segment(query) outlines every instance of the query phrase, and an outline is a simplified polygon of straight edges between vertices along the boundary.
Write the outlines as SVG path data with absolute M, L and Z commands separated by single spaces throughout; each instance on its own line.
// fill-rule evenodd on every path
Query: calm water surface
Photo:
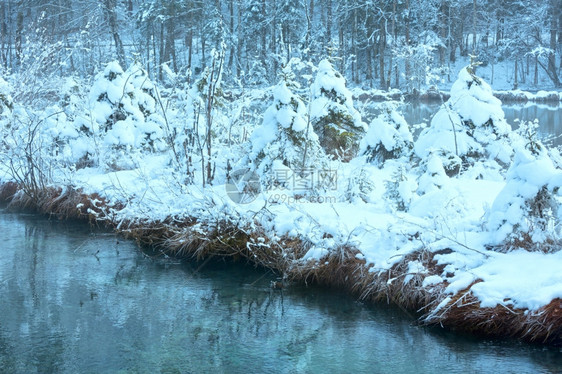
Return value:
M 550 138 L 551 144 L 559 146 L 562 145 L 562 106 L 559 105 L 527 103 L 529 104 L 505 104 L 501 107 L 503 108 L 507 122 L 515 129 L 519 127 L 516 119 L 523 121 L 533 121 L 537 118 L 540 126 L 539 131 L 539 136 Z M 440 107 L 440 103 L 407 103 L 399 107 L 399 111 L 403 114 L 408 124 L 415 126 L 416 124 L 425 123 L 429 124 L 432 117 Z
M 114 235 L 72 224 L 50 221 L 34 216 L 0 213 L 0 372 L 5 373 L 390 373 L 554 373 L 562 371 L 562 353 L 560 349 L 532 346 L 516 342 L 482 340 L 459 336 L 436 329 L 422 328 L 414 325 L 411 318 L 397 309 L 383 305 L 366 306 L 342 294 L 312 287 L 291 287 L 282 293 L 268 289 L 274 275 L 238 264 L 215 263 L 201 264 L 156 258 L 142 252 L 131 243 L 118 240 Z

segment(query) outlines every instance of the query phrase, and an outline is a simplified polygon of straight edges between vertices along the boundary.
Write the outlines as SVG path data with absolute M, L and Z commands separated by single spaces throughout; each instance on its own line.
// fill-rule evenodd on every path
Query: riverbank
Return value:
M 277 272 L 287 287 L 293 282 L 314 283 L 345 290 L 355 297 L 370 302 L 386 302 L 394 304 L 407 311 L 422 324 L 442 326 L 449 329 L 490 337 L 509 337 L 542 344 L 562 345 L 562 300 L 560 296 L 562 253 L 536 253 L 523 250 L 501 253 L 484 248 L 482 235 L 464 227 L 456 233 L 436 230 L 448 222 L 437 218 L 430 223 L 411 214 L 381 211 L 377 204 L 310 203 L 297 206 L 286 204 L 271 204 L 260 198 L 247 205 L 234 204 L 225 194 L 223 185 L 173 196 L 161 193 L 171 175 L 155 175 L 149 183 L 142 176 L 148 172 L 155 173 L 159 168 L 154 166 L 149 169 L 102 174 L 92 177 L 92 170 L 77 173 L 74 188 L 49 188 L 35 197 L 28 196 L 14 183 L 4 181 L 0 190 L 0 197 L 13 209 L 33 209 L 42 214 L 49 214 L 61 219 L 78 219 L 110 225 L 119 233 L 144 245 L 150 245 L 168 256 L 205 258 L 220 256 L 242 259 Z M 473 207 L 480 206 L 494 194 L 481 194 L 482 190 L 470 192 L 470 197 L 485 196 L 473 202 Z M 494 189 L 490 183 L 482 183 L 481 189 Z M 460 189 L 466 198 L 469 191 Z
M 360 102 L 372 101 L 377 102 L 406 100 L 407 101 L 436 102 L 446 101 L 451 97 L 449 92 L 436 89 L 430 89 L 422 91 L 416 91 L 412 93 L 408 93 L 395 89 L 391 89 L 387 91 L 372 89 L 374 90 L 363 90 L 359 88 L 352 89 L 354 99 Z M 531 92 L 517 89 L 519 90 L 501 90 L 493 91 L 494 96 L 499 99 L 504 103 L 516 103 L 520 104 L 527 103 L 550 104 L 552 105 L 562 102 L 562 92 L 558 91 L 546 91 L 542 90 L 535 92 Z

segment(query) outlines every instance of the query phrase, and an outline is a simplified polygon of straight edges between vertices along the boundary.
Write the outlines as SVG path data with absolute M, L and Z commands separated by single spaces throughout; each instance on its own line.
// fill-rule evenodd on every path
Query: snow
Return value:
M 473 275 L 483 281 L 471 286 L 472 293 L 481 301 L 480 307 L 494 307 L 498 305 L 510 305 L 511 307 L 536 311 L 556 298 L 562 298 L 562 273 L 559 266 L 562 262 L 562 252 L 551 254 L 534 253 L 523 250 L 519 250 L 504 254 L 496 254 L 481 265 L 471 270 Z
M 443 278 L 437 275 L 433 275 L 425 277 L 422 283 L 422 286 L 425 287 L 431 286 L 439 284 L 443 282 Z
M 506 176 L 506 185 L 495 200 L 491 208 L 488 220 L 488 227 L 494 234 L 496 244 L 503 240 L 516 229 L 522 232 L 528 232 L 532 235 L 536 234 L 529 222 L 529 202 L 536 197 L 544 186 L 552 190 L 560 186 L 560 177 L 562 171 L 556 169 L 551 160 L 544 152 L 538 155 L 534 155 L 525 148 L 516 153 L 513 163 Z

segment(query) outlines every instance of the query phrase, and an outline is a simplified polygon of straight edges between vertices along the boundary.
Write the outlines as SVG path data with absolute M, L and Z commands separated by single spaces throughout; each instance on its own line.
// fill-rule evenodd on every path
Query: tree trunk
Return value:
M 406 47 L 408 47 L 410 42 L 410 0 L 406 0 L 406 8 L 405 29 L 405 43 Z M 409 82 L 410 74 L 410 64 L 408 60 L 408 58 L 406 58 L 405 63 L 405 73 L 406 81 Z
M 307 30 L 305 38 L 305 44 L 304 49 L 306 49 L 310 48 L 312 35 L 312 27 L 314 15 L 314 0 L 310 0 L 307 13 Z
M 168 63 L 170 60 L 172 63 L 172 67 L 175 72 L 177 72 L 177 67 L 175 45 L 175 20 L 173 16 L 167 20 L 166 24 L 165 44 L 164 57 L 163 62 Z
M 560 55 L 559 72 L 562 72 L 562 11 L 559 6 L 558 11 L 559 15 L 558 20 L 558 43 L 559 47 Z
M 559 0 L 550 0 L 550 42 L 549 46 L 551 51 L 548 56 L 548 62 L 547 73 L 550 78 L 554 84 L 556 88 L 562 87 L 562 85 L 559 79 L 557 72 L 555 58 L 555 53 L 557 45 L 558 20 L 560 11 L 559 4 Z
M 536 87 L 538 84 L 538 57 L 539 56 L 535 55 L 535 61 L 534 74 L 534 78 L 533 82 Z
M 110 31 L 114 41 L 116 50 L 117 58 L 121 66 L 126 70 L 126 64 L 124 48 L 123 44 L 120 37 L 118 27 L 116 13 L 115 9 L 116 5 L 116 0 L 104 0 L 106 15 Z
M 359 78 L 358 70 L 357 65 L 357 30 L 357 9 L 352 10 L 354 14 L 353 18 L 352 41 L 352 49 L 354 57 L 353 56 L 352 67 L 352 79 L 354 82 L 358 82 Z
M 160 34 L 159 41 L 160 39 L 159 50 L 158 70 L 158 74 L 159 80 L 162 80 L 163 76 L 162 75 L 162 63 L 164 62 L 165 56 L 165 52 L 164 45 L 165 47 L 164 32 L 164 24 L 160 22 Z
M 397 11 L 396 9 L 397 5 L 397 0 L 393 0 L 393 8 L 392 27 L 393 41 L 394 45 L 396 45 L 397 39 L 397 29 L 396 25 Z M 395 84 L 396 88 L 399 88 L 400 83 L 399 74 L 398 61 L 396 61 L 395 64 Z M 390 75 L 389 73 L 389 77 L 390 79 Z
M 329 46 L 331 45 L 332 37 L 331 33 L 333 20 L 332 7 L 332 0 L 327 0 L 327 4 L 326 6 L 327 10 L 326 25 L 326 37 L 328 45 Z
M 385 61 L 384 56 L 385 58 L 386 42 L 386 19 L 383 17 L 381 17 L 381 31 L 379 49 L 379 57 L 380 83 L 381 89 L 386 90 L 387 88 L 386 84 L 385 71 Z
M 201 54 L 201 68 L 204 69 L 206 65 L 206 40 L 205 35 L 202 31 L 200 34 Z
M 473 23 L 472 26 L 473 30 L 472 31 L 473 35 L 472 48 L 472 54 L 475 55 L 476 55 L 476 50 L 477 38 L 476 31 L 477 33 L 476 26 L 476 11 L 477 7 L 476 4 L 476 0 L 473 0 L 473 4 L 472 23 Z
M 338 22 L 338 26 L 339 48 L 340 58 L 341 56 L 339 70 L 343 73 L 345 70 L 345 60 L 347 56 L 345 43 L 344 32 L 344 28 L 341 19 L 343 18 L 341 17 L 340 16 L 340 21 Z
M 515 60 L 514 73 L 514 82 L 513 89 L 517 89 L 518 87 L 518 59 L 516 56 Z
M 188 63 L 188 68 L 191 69 L 192 67 L 193 46 L 193 29 L 190 27 L 186 37 L 186 43 L 189 50 L 188 53 L 188 60 L 187 65 Z
M 261 53 L 261 60 L 263 67 L 266 71 L 267 73 L 267 52 L 266 54 L 267 48 L 267 28 L 265 24 L 264 24 L 261 31 L 261 46 L 262 44 Z M 267 5 L 266 0 L 262 0 L 262 14 L 264 18 L 268 18 L 266 17 L 267 11 Z
M 445 45 L 438 45 L 439 57 L 439 64 L 444 66 L 445 62 L 445 57 L 449 42 L 447 34 L 448 27 L 447 16 L 447 6 L 448 4 L 444 1 L 442 1 L 439 11 L 438 15 L 440 28 L 439 27 L 440 38 L 446 41 Z
M 0 57 L 0 64 L 5 68 L 7 68 L 6 39 L 7 35 L 7 28 L 6 15 L 5 2 L 2 1 L 0 4 Z
M 365 79 L 371 81 L 373 78 L 372 71 L 373 69 L 371 60 L 372 60 L 372 52 L 373 47 L 368 43 L 365 53 L 366 66 L 365 67 Z
M 235 48 L 233 39 L 234 33 L 234 0 L 229 0 L 228 9 L 229 7 L 229 33 L 231 37 L 230 46 L 230 50 L 228 63 L 228 67 L 229 67 L 231 71 L 234 71 L 234 60 Z
M 22 43 L 23 21 L 23 13 L 21 9 L 20 7 L 20 9 L 17 13 L 16 20 L 16 28 L 15 45 L 16 57 L 16 61 L 18 65 L 21 63 L 22 55 Z
M 236 76 L 239 78 L 241 74 L 242 70 L 242 61 L 241 61 L 244 48 L 244 37 L 239 36 L 238 39 L 237 44 L 236 65 Z M 242 32 L 241 28 L 242 22 L 242 11 L 241 6 L 238 6 L 237 18 L 238 22 L 238 31 L 240 35 Z

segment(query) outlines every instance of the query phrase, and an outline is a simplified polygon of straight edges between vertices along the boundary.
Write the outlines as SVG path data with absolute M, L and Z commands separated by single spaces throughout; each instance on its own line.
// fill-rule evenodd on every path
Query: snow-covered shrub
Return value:
M 317 75 L 311 89 L 310 117 L 314 130 L 318 135 L 321 145 L 327 153 L 345 160 L 354 156 L 358 149 L 358 141 L 368 127 L 362 122 L 359 112 L 354 107 L 351 92 L 345 87 L 345 78 L 335 70 L 328 60 L 324 59 L 319 63 Z
M 442 157 L 436 152 L 432 152 L 426 159 L 422 161 L 421 167 L 422 173 L 418 179 L 418 192 L 422 194 L 433 192 L 445 186 L 449 179 L 446 172 L 442 161 Z
M 14 103 L 11 94 L 11 90 L 10 86 L 4 79 L 0 77 L 0 129 L 2 137 L 1 136 L 0 145 L 1 145 L 0 150 L 7 146 L 6 138 L 12 126 L 12 122 L 11 117 L 12 112 Z
M 373 191 L 375 187 L 370 174 L 363 166 L 359 171 L 354 171 L 350 178 L 349 178 L 345 192 L 345 199 L 352 202 L 358 199 L 363 200 L 361 201 L 369 203 L 369 194 Z
M 9 137 L 11 130 L 12 126 L 12 112 L 14 104 L 11 94 L 11 90 L 10 86 L 4 79 L 0 77 L 0 145 L 0 151 L 5 152 L 9 146 Z
M 423 159 L 427 158 L 431 152 L 438 150 L 445 164 L 449 164 L 448 160 L 455 160 L 459 156 L 464 166 L 471 165 L 478 161 L 494 160 L 505 165 L 509 164 L 513 152 L 509 136 L 512 128 L 506 121 L 501 105 L 501 101 L 494 97 L 491 87 L 485 82 L 473 74 L 472 66 L 468 66 L 462 69 L 459 73 L 457 81 L 452 86 L 450 99 L 444 103 L 432 119 L 430 126 L 422 131 L 414 147 L 416 155 Z M 456 169 L 448 167 L 448 173 Z
M 59 130 L 51 129 L 55 132 L 59 132 L 57 139 L 65 144 L 65 161 L 74 165 L 77 169 L 92 166 L 98 158 L 96 156 L 98 152 L 96 145 L 98 133 L 93 132 L 93 120 L 87 108 L 88 107 L 87 100 L 88 93 L 83 84 L 78 80 L 69 76 L 65 80 L 60 89 L 61 97 L 59 101 L 58 106 L 65 116 L 65 123 L 60 122 L 61 126 Z
M 392 179 L 385 183 L 386 191 L 384 196 L 392 203 L 397 211 L 407 211 L 412 200 L 414 199 L 416 190 L 418 185 L 406 171 L 405 166 L 401 165 L 392 173 Z
M 520 247 L 528 249 L 539 249 L 543 251 L 549 251 L 558 250 L 560 244 L 555 242 L 558 236 L 560 218 L 559 211 L 560 201 L 557 196 L 562 185 L 562 171 L 555 167 L 546 150 L 539 142 L 534 141 L 523 148 L 517 149 L 513 162 L 507 173 L 507 180 L 505 186 L 495 199 L 488 216 L 487 227 L 493 235 L 492 244 L 499 246 L 504 250 Z
M 11 90 L 9 85 L 4 79 L 0 77 L 0 115 L 1 115 L 12 110 L 13 108 L 13 100 L 11 94 Z
M 318 138 L 308 120 L 306 107 L 299 97 L 292 93 L 287 86 L 285 81 L 281 81 L 275 88 L 273 92 L 273 104 L 265 111 L 262 125 L 254 131 L 251 137 L 251 145 L 250 160 L 253 164 L 253 168 L 259 175 L 264 185 L 269 186 L 277 184 L 286 184 L 283 175 L 291 172 L 297 174 L 322 167 L 324 163 L 323 153 L 319 143 Z
M 181 153 L 182 164 L 186 171 L 188 184 L 193 181 L 195 169 L 201 165 L 201 181 L 203 185 L 214 182 L 217 168 L 226 170 L 231 158 L 218 157 L 219 143 L 227 143 L 229 131 L 228 130 L 226 117 L 219 109 L 224 106 L 224 94 L 221 87 L 222 79 L 222 65 L 225 51 L 220 52 L 213 50 L 212 54 L 213 58 L 211 66 L 206 68 L 188 91 L 183 101 L 181 112 L 186 116 L 179 118 L 174 127 L 176 149 Z
M 246 85 L 251 86 L 262 86 L 268 83 L 267 72 L 266 68 L 261 60 L 257 59 L 258 60 L 253 61 L 247 74 L 246 73 L 244 81 Z
M 157 114 L 157 99 L 154 85 L 148 77 L 146 72 L 139 65 L 133 64 L 125 73 L 116 60 L 106 66 L 104 70 L 97 75 L 90 91 L 89 100 L 92 114 L 94 119 L 87 130 L 93 133 L 100 132 L 105 146 L 112 151 L 109 162 L 114 167 L 127 167 L 130 160 L 128 155 L 140 150 L 159 151 L 165 149 L 165 139 L 161 114 Z
M 391 159 L 395 159 L 409 155 L 413 147 L 413 138 L 405 119 L 391 107 L 387 107 L 381 114 L 372 121 L 366 134 L 361 141 L 360 146 L 360 154 L 367 156 L 367 161 L 380 166 L 387 160 Z
M 14 101 L 12 111 L 3 113 L 0 117 L 0 174 L 6 174 L 22 188 L 27 198 L 38 201 L 43 195 L 46 186 L 53 182 L 53 171 L 67 160 L 70 151 L 67 137 L 72 135 L 74 128 L 68 125 L 65 114 L 56 106 L 52 106 L 40 111 L 35 111 Z
M 72 122 L 68 121 L 67 114 L 57 105 L 47 107 L 38 119 L 41 123 L 40 128 L 40 132 L 48 155 L 52 162 L 68 164 L 73 164 L 74 159 L 72 149 L 72 145 L 79 134 Z

